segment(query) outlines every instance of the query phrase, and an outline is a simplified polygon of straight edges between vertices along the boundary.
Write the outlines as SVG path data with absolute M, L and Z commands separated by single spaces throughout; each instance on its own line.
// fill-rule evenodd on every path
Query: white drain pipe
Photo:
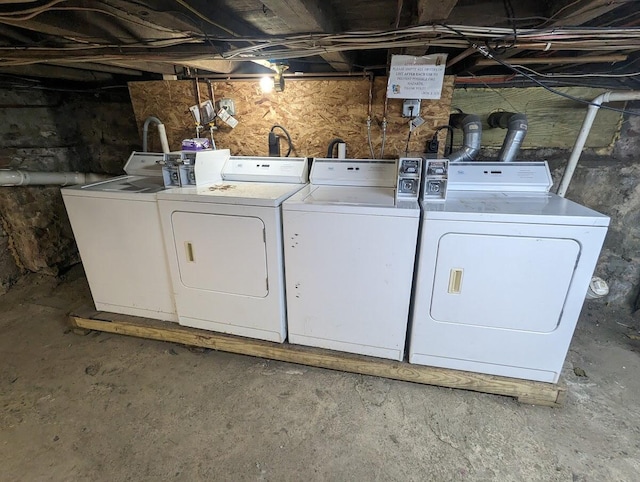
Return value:
M 149 116 L 145 121 L 143 125 L 143 152 L 147 152 L 148 140 L 148 132 L 149 124 L 153 122 L 157 127 L 163 153 L 168 153 L 170 152 L 165 126 L 158 118 L 153 116 Z
M 640 91 L 624 92 L 613 92 L 609 91 L 602 94 L 591 101 L 577 139 L 567 165 L 557 192 L 558 195 L 564 197 L 567 191 L 593 123 L 600 106 L 604 103 L 619 101 L 640 100 Z
M 51 172 L 29 171 L 6 169 L 0 169 L 0 186 L 14 186 L 37 185 L 57 185 L 62 186 L 80 184 L 84 184 L 103 180 L 114 176 L 90 173 L 68 172 Z

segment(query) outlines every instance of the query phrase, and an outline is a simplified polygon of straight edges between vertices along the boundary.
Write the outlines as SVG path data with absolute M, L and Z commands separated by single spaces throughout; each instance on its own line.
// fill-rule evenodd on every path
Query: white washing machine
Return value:
M 413 363 L 548 382 L 557 382 L 609 224 L 609 217 L 548 192 L 552 182 L 546 162 L 487 163 L 485 162 L 449 164 L 448 180 L 446 202 L 422 201 L 423 215 L 413 302 L 409 362 Z M 428 174 L 425 190 L 430 183 Z
M 170 278 L 165 253 L 156 197 L 157 193 L 164 189 L 161 166 L 156 163 L 163 160 L 163 153 L 139 153 L 133 152 L 125 166 L 126 175 L 91 184 L 63 188 L 61 191 L 97 311 L 98 310 L 177 322 Z
M 167 189 L 158 195 L 159 207 L 178 316 L 179 324 L 203 329 L 278 342 L 283 342 L 286 337 L 286 317 L 284 289 L 281 205 L 284 200 L 301 189 L 306 184 L 308 167 L 306 158 L 231 157 L 222 168 L 222 181 L 205 186 Z
M 311 171 L 311 184 L 283 203 L 283 221 L 289 342 L 398 360 L 403 360 L 408 319 L 420 210 L 417 202 L 421 159 L 408 159 L 398 171 L 398 160 L 353 160 L 315 159 Z

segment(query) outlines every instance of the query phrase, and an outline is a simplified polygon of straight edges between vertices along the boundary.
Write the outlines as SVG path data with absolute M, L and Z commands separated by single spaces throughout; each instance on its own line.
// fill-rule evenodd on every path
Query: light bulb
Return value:
M 260 79 L 260 87 L 263 93 L 271 93 L 274 87 L 274 79 L 269 76 L 265 76 Z

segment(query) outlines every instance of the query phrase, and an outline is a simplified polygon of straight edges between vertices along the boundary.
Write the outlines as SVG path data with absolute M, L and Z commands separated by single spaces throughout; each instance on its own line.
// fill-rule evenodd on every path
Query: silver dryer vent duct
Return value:
M 528 129 L 527 114 L 504 112 L 496 112 L 489 115 L 487 121 L 490 127 L 508 128 L 508 130 L 498 156 L 499 160 L 505 162 L 512 162 L 515 158 L 526 135 Z
M 472 161 L 479 151 L 481 143 L 482 127 L 482 123 L 479 116 L 471 114 L 460 113 L 450 115 L 449 123 L 452 127 L 462 129 L 463 133 L 463 145 L 461 149 L 451 153 L 448 157 L 450 162 Z

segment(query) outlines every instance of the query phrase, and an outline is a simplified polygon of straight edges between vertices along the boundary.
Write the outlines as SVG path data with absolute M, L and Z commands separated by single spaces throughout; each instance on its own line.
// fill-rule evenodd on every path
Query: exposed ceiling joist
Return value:
M 14 40 L 20 43 L 29 44 L 34 40 L 17 29 L 8 25 L 0 24 L 0 38 L 4 37 L 8 39 Z
M 620 6 L 625 3 L 633 0 L 582 0 L 577 2 L 573 1 L 554 2 L 553 5 L 552 17 L 559 16 L 552 23 L 553 26 L 574 26 L 581 25 L 590 20 L 606 13 Z
M 138 69 L 147 72 L 166 75 L 176 75 L 176 69 L 174 63 L 157 62 L 141 60 L 110 60 L 108 61 L 102 61 L 99 63 L 127 68 Z
M 547 57 L 511 58 L 509 63 L 516 65 L 560 65 L 586 63 L 607 63 L 611 64 L 627 60 L 628 56 L 616 54 L 618 55 L 593 55 L 585 56 L 563 57 Z M 492 66 L 500 63 L 499 61 L 492 59 L 481 59 L 476 62 L 475 66 Z
M 1 67 L 0 73 L 32 77 L 54 79 L 60 79 L 81 82 L 101 82 L 113 80 L 113 76 L 108 73 L 92 71 L 49 65 L 25 65 L 23 66 Z
M 54 62 L 59 60 L 81 62 L 96 62 L 116 60 L 149 60 L 181 63 L 193 60 L 211 60 L 215 53 L 211 47 L 200 45 L 179 45 L 160 48 L 148 49 L 137 47 L 126 48 L 116 47 L 88 48 L 82 47 L 75 49 L 68 50 L 57 48 L 22 49 L 7 49 L 0 47 L 0 58 L 6 61 L 10 61 L 30 63 L 35 62 Z
M 264 33 L 236 15 L 229 8 L 224 1 L 218 0 L 175 0 L 195 21 L 203 33 L 234 37 L 254 36 L 262 36 Z
M 223 73 L 232 73 L 237 66 L 238 62 L 231 61 L 225 60 L 194 60 L 181 62 L 179 64 L 189 67 L 203 70 L 212 72 Z
M 417 8 L 418 14 L 418 24 L 424 24 L 436 21 L 441 21 L 446 20 L 459 0 L 418 0 Z
M 0 66 L 34 72 L 36 64 L 62 69 L 52 73 L 54 78 L 84 76 L 90 71 L 110 75 L 116 81 L 119 74 L 137 77 L 140 72 L 179 76 L 185 66 L 198 70 L 197 75 L 243 73 L 258 73 L 248 60 L 269 66 L 272 59 L 291 62 L 291 69 L 306 71 L 348 71 L 353 67 L 382 71 L 387 64 L 389 52 L 424 56 L 428 49 L 442 49 L 449 53 L 449 67 L 454 74 L 486 70 L 503 73 L 509 68 L 486 59 L 468 44 L 486 45 L 507 62 L 512 55 L 531 63 L 562 57 L 605 55 L 630 55 L 626 61 L 616 61 L 615 72 L 628 76 L 633 74 L 640 41 L 639 30 L 628 27 L 640 23 L 640 11 L 633 0 L 560 0 L 553 2 L 526 0 L 507 2 L 500 0 L 330 0 L 108 0 L 23 0 L 8 0 L 0 15 Z M 563 70 L 563 64 L 553 59 L 547 67 L 539 65 L 536 71 Z M 590 65 L 576 60 L 571 70 L 589 71 Z M 578 32 L 573 27 L 586 24 L 590 29 Z M 518 28 L 517 41 L 511 44 L 514 28 Z M 457 26 L 457 30 L 446 27 L 442 24 Z
M 98 63 L 84 62 L 86 63 L 73 63 L 57 62 L 48 64 L 48 65 L 85 70 L 131 76 L 141 76 L 143 71 L 131 68 Z
M 336 14 L 332 10 L 330 2 L 318 0 L 263 0 L 263 4 L 285 23 L 292 31 L 313 33 L 318 32 L 334 33 L 342 30 Z M 337 71 L 347 71 L 351 70 L 352 60 L 345 52 L 328 52 L 320 55 Z

